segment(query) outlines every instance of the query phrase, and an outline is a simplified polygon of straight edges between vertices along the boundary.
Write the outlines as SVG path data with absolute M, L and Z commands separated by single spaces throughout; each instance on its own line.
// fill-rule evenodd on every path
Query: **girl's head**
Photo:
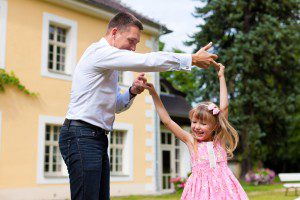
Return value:
M 238 136 L 237 132 L 230 124 L 224 115 L 219 109 L 218 106 L 213 103 L 209 102 L 202 102 L 197 106 L 190 111 L 189 115 L 191 122 L 191 129 L 192 135 L 196 140 L 201 141 L 209 141 L 220 142 L 221 144 L 226 150 L 229 158 L 233 156 L 233 152 L 237 145 L 238 141 Z

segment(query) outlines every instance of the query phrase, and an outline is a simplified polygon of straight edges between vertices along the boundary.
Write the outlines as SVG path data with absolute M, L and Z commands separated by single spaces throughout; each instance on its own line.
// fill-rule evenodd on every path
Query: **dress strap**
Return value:
M 211 168 L 215 168 L 216 166 L 216 158 L 213 148 L 213 142 L 207 142 L 207 149 L 209 160 L 210 166 Z

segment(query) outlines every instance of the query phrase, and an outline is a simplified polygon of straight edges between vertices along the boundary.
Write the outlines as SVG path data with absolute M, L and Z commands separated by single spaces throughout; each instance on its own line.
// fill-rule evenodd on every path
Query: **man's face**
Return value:
M 133 25 L 123 30 L 118 30 L 115 32 L 114 39 L 114 47 L 121 49 L 127 49 L 125 50 L 135 51 L 137 43 L 139 43 L 140 39 L 140 29 L 136 26 Z

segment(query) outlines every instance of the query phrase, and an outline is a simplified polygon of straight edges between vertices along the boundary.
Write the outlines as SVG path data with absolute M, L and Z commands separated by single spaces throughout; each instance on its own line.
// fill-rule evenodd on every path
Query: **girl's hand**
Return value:
M 148 82 L 144 84 L 144 88 L 148 90 L 150 95 L 152 95 L 155 91 L 154 85 L 152 83 L 148 83 Z
M 218 77 L 220 77 L 224 76 L 225 70 L 225 66 L 220 63 L 218 63 L 219 67 L 218 73 Z

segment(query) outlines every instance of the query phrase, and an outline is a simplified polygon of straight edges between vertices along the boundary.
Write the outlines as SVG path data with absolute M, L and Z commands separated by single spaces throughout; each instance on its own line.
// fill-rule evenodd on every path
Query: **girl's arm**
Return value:
M 171 119 L 160 98 L 155 90 L 154 86 L 150 83 L 146 83 L 146 85 L 145 87 L 149 92 L 152 97 L 158 114 L 160 118 L 160 119 L 166 127 L 168 129 L 178 138 L 189 146 L 189 145 L 193 143 L 193 139 L 191 135 L 180 127 L 180 126 Z
M 227 120 L 228 118 L 228 95 L 226 83 L 224 72 L 225 72 L 225 67 L 220 63 L 219 62 L 219 67 L 218 74 L 220 86 L 220 108 L 221 110 L 224 114 L 226 118 Z

